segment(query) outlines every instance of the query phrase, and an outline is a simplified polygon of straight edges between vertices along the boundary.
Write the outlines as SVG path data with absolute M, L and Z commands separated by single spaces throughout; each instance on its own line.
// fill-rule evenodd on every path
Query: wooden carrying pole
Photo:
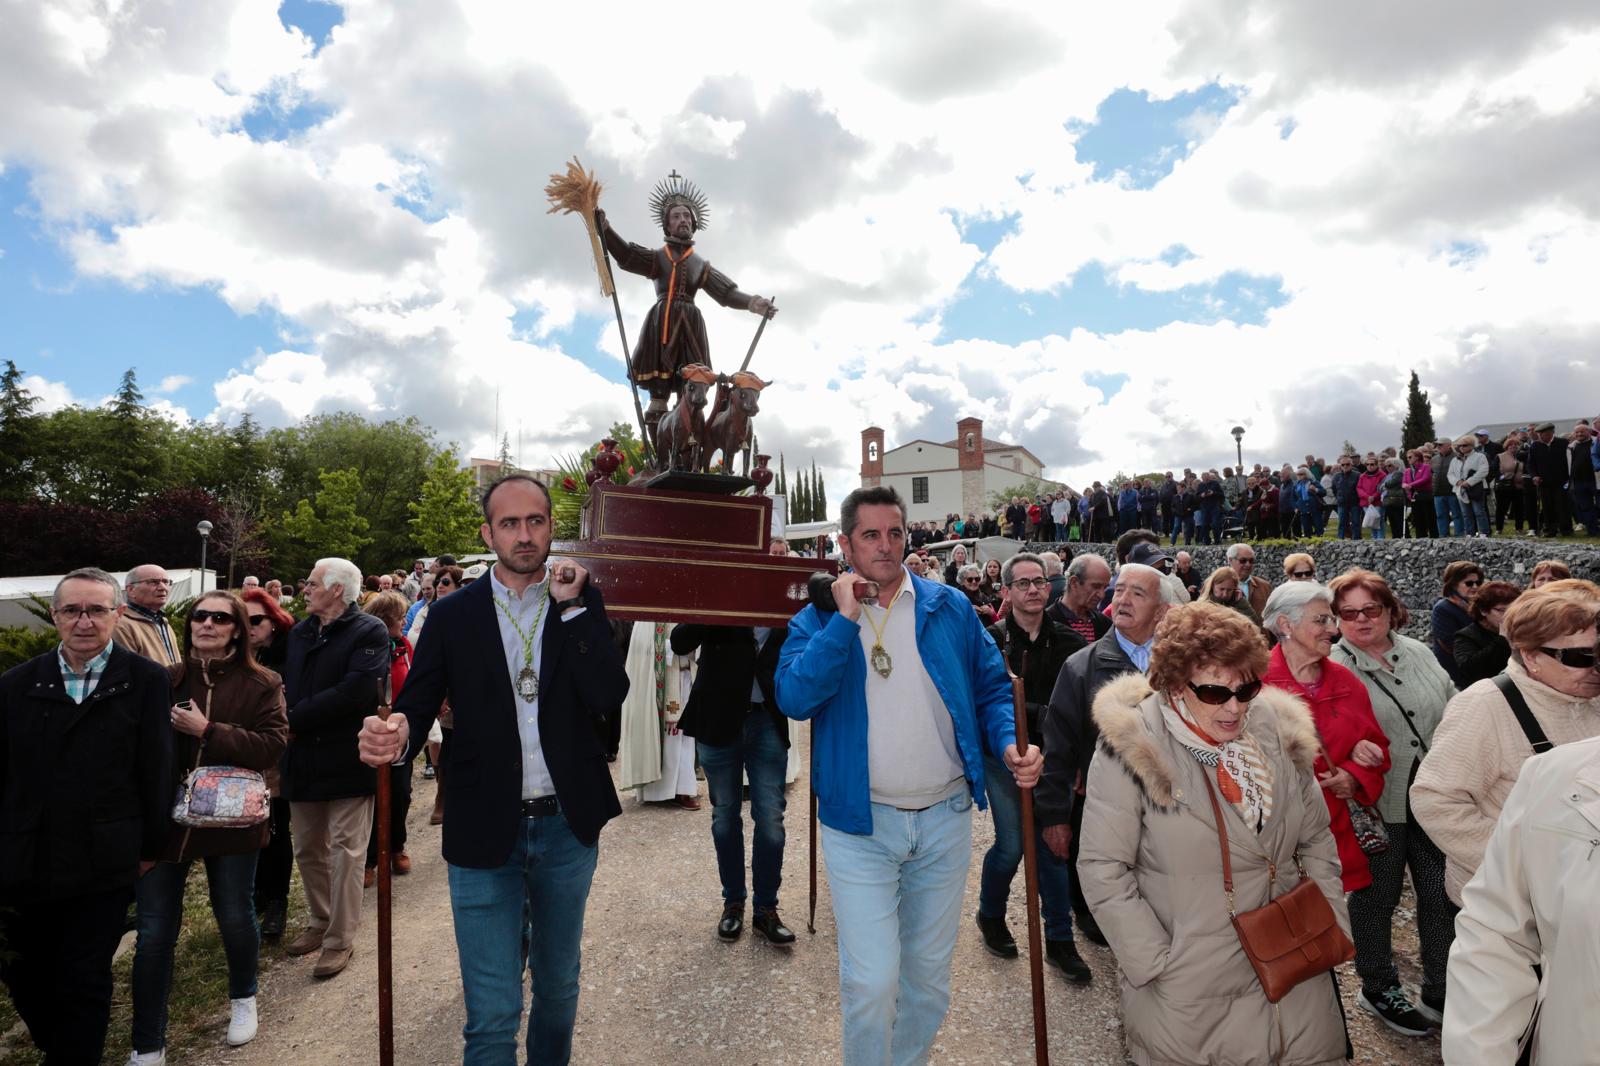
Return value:
M 376 768 L 377 904 L 377 951 L 380 1066 L 392 1066 L 394 1059 L 392 987 L 391 810 L 391 766 L 384 765 Z M 383 697 L 377 716 L 387 721 L 392 709 L 392 675 L 386 667 L 383 683 Z
M 1040 1066 L 1048 1066 L 1048 1040 L 1044 996 L 1042 945 L 1038 877 L 1038 863 L 1032 789 L 1019 789 L 1025 880 L 1027 925 L 1036 1063 Z M 1024 685 L 1022 678 L 1011 675 L 1017 751 L 1025 754 L 1029 746 Z

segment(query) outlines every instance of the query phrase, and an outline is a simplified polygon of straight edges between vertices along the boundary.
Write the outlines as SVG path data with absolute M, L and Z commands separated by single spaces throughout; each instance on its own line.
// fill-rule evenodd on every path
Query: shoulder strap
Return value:
M 1235 914 L 1234 892 L 1229 843 L 1223 813 L 1218 803 L 1215 792 L 1216 787 L 1209 773 L 1202 773 L 1207 781 L 1206 792 L 1212 808 L 1219 838 L 1224 886 L 1227 898 L 1230 917 Z
M 1425 755 L 1428 751 L 1428 745 L 1421 737 L 1405 708 L 1391 692 L 1379 681 L 1377 675 L 1367 674 L 1376 686 L 1396 707 L 1401 713 L 1401 717 L 1418 742 L 1421 750 Z
M 1547 737 L 1515 683 L 1506 673 L 1502 672 L 1493 679 L 1508 703 L 1536 755 L 1548 751 L 1555 746 Z

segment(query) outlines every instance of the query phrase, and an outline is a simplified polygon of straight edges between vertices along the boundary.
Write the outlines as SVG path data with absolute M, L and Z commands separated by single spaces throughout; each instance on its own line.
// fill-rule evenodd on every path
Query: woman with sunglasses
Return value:
M 284 932 L 293 865 L 290 802 L 280 795 L 278 768 L 275 763 L 264 775 L 270 795 L 269 840 L 259 852 L 255 876 L 255 909 L 259 919 L 261 937 L 276 941 Z M 269 588 L 247 588 L 240 593 L 246 607 L 250 648 L 256 663 L 270 670 L 280 670 L 286 655 L 288 633 L 295 623 L 294 617 L 281 607 Z
M 257 1032 L 256 995 L 259 936 L 252 904 L 257 856 L 268 835 L 268 823 L 240 829 L 192 829 L 172 824 L 162 861 L 136 884 L 138 937 L 132 971 L 132 1065 L 164 1062 L 168 996 L 172 982 L 175 944 L 182 924 L 184 887 L 194 860 L 204 860 L 212 907 L 227 960 L 228 992 L 232 1007 L 227 1043 L 236 1046 L 249 1042 Z M 191 605 L 183 632 L 184 660 L 170 668 L 175 777 L 173 791 L 197 765 L 229 765 L 262 772 L 272 769 L 286 748 L 289 734 L 281 678 L 255 662 L 247 632 L 248 611 L 244 602 L 230 592 L 209 592 Z
M 1405 608 L 1382 576 L 1360 568 L 1347 571 L 1329 583 L 1342 638 L 1329 657 L 1351 671 L 1365 685 L 1377 722 L 1388 738 L 1391 761 L 1376 806 L 1389 838 L 1388 851 L 1367 857 L 1373 884 L 1348 896 L 1362 1000 L 1393 1030 L 1412 1036 L 1422 1036 L 1442 1024 L 1447 960 L 1454 935 L 1455 908 L 1444 892 L 1444 856 L 1411 815 L 1406 797 L 1409 785 L 1456 688 L 1425 645 L 1399 632 L 1409 619 Z M 1413 1005 L 1402 988 L 1392 952 L 1392 924 L 1408 868 L 1414 885 L 1422 967 L 1419 1002 Z
M 1485 579 L 1483 568 L 1472 561 L 1458 560 L 1446 565 L 1442 577 L 1442 595 L 1431 610 L 1430 623 L 1431 649 L 1436 659 L 1457 686 L 1462 688 L 1462 681 L 1454 653 L 1455 635 L 1463 628 L 1471 624 L 1472 618 L 1469 612 L 1472 601 Z
M 1086 779 L 1078 870 L 1082 891 L 1119 964 L 1123 1027 L 1130 1059 L 1143 1063 L 1342 1063 L 1347 1038 L 1332 980 L 1309 980 L 1291 989 L 1276 1006 L 1268 1001 L 1230 921 L 1212 799 L 1226 821 L 1236 910 L 1257 909 L 1309 877 L 1322 892 L 1342 928 L 1348 929 L 1336 847 L 1313 768 L 1319 741 L 1304 703 L 1259 681 L 1270 659 L 1260 630 L 1236 613 L 1214 604 L 1199 602 L 1169 611 L 1157 627 L 1147 675 L 1127 674 L 1101 688 L 1092 711 L 1101 738 Z
M 1303 552 L 1295 552 L 1285 557 L 1283 564 L 1286 581 L 1316 581 L 1316 569 L 1313 557 Z
M 1323 748 L 1314 767 L 1329 810 L 1330 827 L 1338 847 L 1344 891 L 1350 892 L 1366 887 L 1372 880 L 1366 857 L 1356 840 L 1349 812 L 1350 800 L 1367 807 L 1377 803 L 1390 762 L 1389 740 L 1376 721 L 1365 686 L 1349 669 L 1328 659 L 1338 630 L 1329 589 L 1315 582 L 1289 582 L 1275 588 L 1263 612 L 1265 627 L 1279 638 L 1264 679 L 1267 686 L 1281 689 L 1307 702 Z
M 1463 687 L 1502 673 L 1510 660 L 1511 648 L 1502 631 L 1505 612 L 1523 591 L 1510 582 L 1492 581 L 1480 587 L 1470 609 L 1473 622 L 1457 632 L 1454 645 L 1455 657 Z
M 957 573 L 957 587 L 967 596 L 985 626 L 993 624 L 996 619 L 996 602 L 984 593 L 982 587 L 982 572 L 976 564 L 966 564 Z
M 1534 752 L 1534 740 L 1556 746 L 1600 735 L 1600 674 L 1596 662 L 1597 621 L 1600 617 L 1600 587 L 1585 580 L 1563 580 L 1523 594 L 1508 608 L 1501 628 L 1513 650 L 1510 661 L 1500 677 L 1477 682 L 1452 699 L 1414 781 L 1410 796 L 1416 819 L 1447 857 L 1446 889 L 1453 902 L 1460 906 L 1462 890 L 1477 868 L 1496 821 L 1524 763 Z M 1502 677 L 1531 713 L 1534 736 L 1521 724 L 1507 692 L 1501 688 Z

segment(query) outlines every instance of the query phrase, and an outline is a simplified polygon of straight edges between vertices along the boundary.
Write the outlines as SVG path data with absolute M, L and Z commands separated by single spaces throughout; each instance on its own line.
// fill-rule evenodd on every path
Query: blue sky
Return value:
M 11 327 L 0 341 L 0 358 L 12 358 L 26 371 L 66 384 L 79 399 L 91 401 L 110 392 L 124 368 L 136 367 L 143 387 L 153 400 L 161 380 L 177 374 L 194 380 L 164 395 L 198 418 L 214 405 L 211 385 L 258 353 L 294 347 L 295 324 L 266 313 L 238 316 L 209 289 L 180 289 L 156 283 L 142 289 L 77 276 L 60 243 L 65 234 L 40 224 L 27 170 L 12 165 L 0 177 L 0 312 Z M 1286 299 L 1276 279 L 1229 274 L 1215 284 L 1154 293 L 1110 281 L 1104 264 L 1092 263 L 1052 291 L 1020 293 L 997 281 L 980 265 L 966 281 L 957 300 L 942 310 L 942 340 L 978 337 L 1011 344 L 1080 328 L 1102 333 L 1153 329 L 1174 321 L 1257 321 Z M 1236 91 L 1211 85 L 1167 100 L 1153 100 L 1145 93 L 1119 89 L 1102 101 L 1094 121 L 1073 127 L 1080 162 L 1093 164 L 1094 179 L 1144 187 L 1154 185 L 1194 148 L 1195 117 L 1224 112 L 1237 98 Z M 289 140 L 333 114 L 323 102 L 303 99 L 288 111 L 264 95 L 241 125 L 256 140 Z M 548 338 L 608 380 L 622 382 L 622 366 L 595 346 L 596 338 L 612 327 L 610 317 L 580 314 L 573 325 Z M 338 6 L 316 0 L 288 0 L 279 10 L 280 19 L 323 47 L 344 16 Z M 1014 228 L 1016 217 L 962 220 L 963 238 L 987 254 Z M 538 313 L 524 310 L 511 323 L 517 335 L 530 336 Z M 437 218 L 437 206 L 402 201 L 395 202 L 425 218 Z M 1126 378 L 1111 374 L 1109 386 L 1096 379 L 1110 399 Z

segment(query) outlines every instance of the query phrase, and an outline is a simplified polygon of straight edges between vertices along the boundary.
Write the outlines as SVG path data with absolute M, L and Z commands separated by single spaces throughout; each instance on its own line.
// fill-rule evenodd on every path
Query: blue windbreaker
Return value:
M 820 821 L 834 830 L 860 835 L 872 834 L 868 749 L 868 717 L 865 693 L 867 663 L 859 639 L 860 625 L 835 612 L 822 613 L 808 605 L 791 620 L 776 675 L 776 698 L 782 713 L 796 720 L 813 720 L 812 767 Z M 1015 741 L 1014 709 L 1008 674 L 998 651 L 966 596 L 960 591 L 907 574 L 914 584 L 916 640 L 920 657 L 952 718 L 955 738 L 969 787 L 978 809 L 986 808 L 983 755 L 986 749 L 997 758 Z

